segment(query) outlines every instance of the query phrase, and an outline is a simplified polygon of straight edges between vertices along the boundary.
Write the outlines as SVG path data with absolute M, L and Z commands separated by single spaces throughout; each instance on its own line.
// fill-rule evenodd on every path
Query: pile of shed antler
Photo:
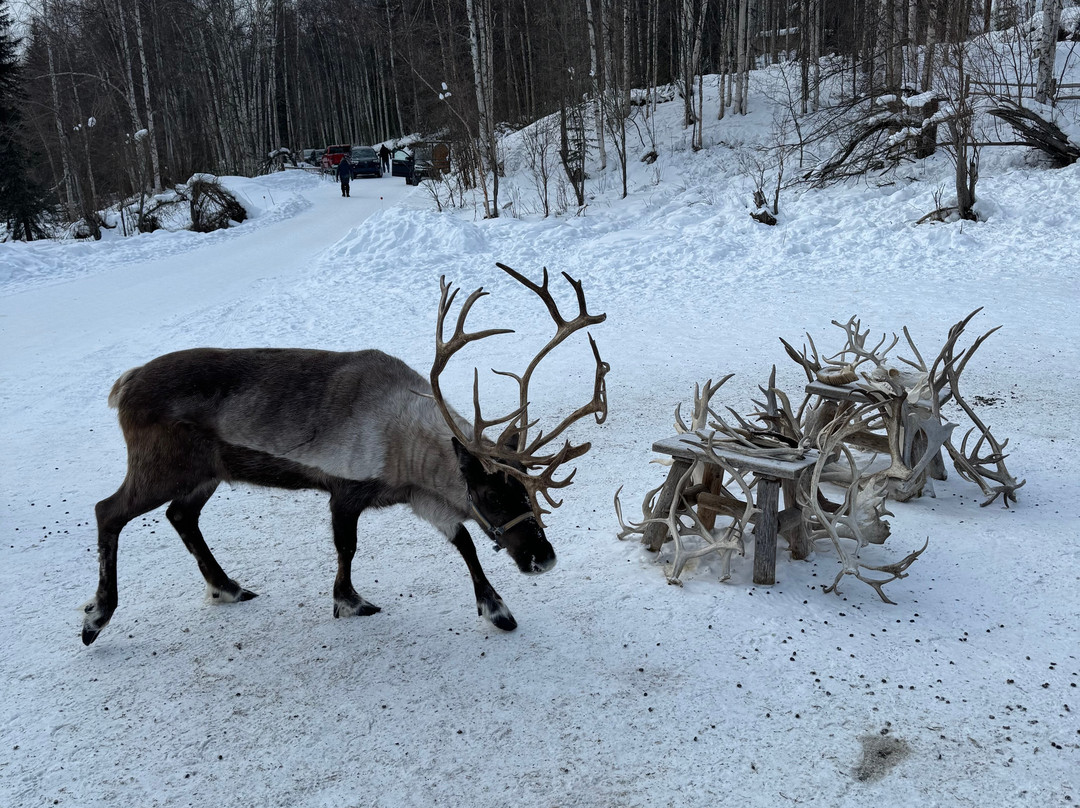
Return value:
M 979 486 L 986 498 L 984 508 L 1000 496 L 1005 506 L 1016 501 L 1016 492 L 1026 481 L 1017 482 L 1005 466 L 1007 440 L 999 442 L 960 393 L 959 377 L 978 348 L 1001 326 L 995 327 L 976 339 L 968 348 L 957 351 L 957 341 L 981 307 L 950 328 L 946 342 L 928 368 L 905 326 L 902 332 L 915 359 L 896 357 L 907 369 L 892 367 L 887 355 L 900 341 L 895 334 L 890 341 L 883 337 L 872 349 L 865 346 L 869 330 L 861 332 L 861 322 L 853 317 L 843 324 L 833 321 L 846 334 L 846 343 L 839 353 L 821 362 L 809 334 L 810 351 L 798 351 L 781 339 L 789 356 L 803 367 L 810 382 L 818 381 L 828 385 L 841 385 L 856 395 L 842 405 L 822 398 L 809 390 L 798 415 L 809 426 L 824 428 L 840 418 L 852 424 L 844 428 L 850 442 L 875 451 L 887 450 L 892 464 L 883 474 L 889 481 L 889 496 L 901 502 L 921 495 L 924 489 L 933 496 L 932 479 L 944 480 L 946 474 L 940 451 L 946 449 L 960 477 Z M 943 422 L 941 408 L 953 401 L 972 422 L 957 449 L 951 435 L 958 425 Z M 869 372 L 858 369 L 868 363 L 873 366 Z M 807 408 L 812 401 L 818 402 L 816 408 Z M 884 431 L 885 445 L 880 440 Z
M 714 395 L 731 376 L 695 389 L 693 419 L 687 426 L 676 407 L 676 431 L 693 434 L 701 456 L 679 479 L 672 497 L 661 502 L 661 486 L 645 494 L 642 522 L 625 523 L 616 491 L 615 508 L 621 526 L 620 539 L 638 533 L 653 552 L 670 539 L 675 547 L 674 569 L 668 580 L 676 584 L 687 560 L 716 551 L 722 557 L 722 581 L 730 575 L 730 555 L 742 551 L 743 531 L 761 515 L 750 500 L 757 478 L 731 460 L 732 454 L 790 460 L 815 457 L 815 462 L 793 482 L 784 484 L 785 509 L 779 512 L 778 533 L 787 539 L 794 559 L 804 559 L 816 542 L 829 540 L 841 562 L 841 570 L 825 591 L 835 591 L 846 574 L 871 585 L 885 603 L 884 585 L 902 577 L 928 544 L 892 564 L 864 564 L 858 554 L 868 544 L 882 544 L 890 533 L 885 500 L 906 501 L 925 492 L 933 496 L 933 481 L 946 479 L 942 451 L 947 451 L 959 476 L 981 487 L 987 506 L 1000 497 L 1007 508 L 1024 481 L 1017 482 L 1005 466 L 1007 440 L 999 442 L 960 393 L 959 378 L 976 350 L 997 328 L 992 329 L 959 351 L 956 344 L 978 309 L 950 328 L 945 344 L 928 367 L 905 327 L 903 335 L 914 358 L 896 357 L 903 367 L 894 366 L 889 355 L 900 341 L 895 334 L 869 346 L 859 318 L 833 322 L 845 335 L 845 344 L 836 354 L 821 358 L 811 336 L 801 352 L 782 339 L 787 354 L 804 369 L 808 382 L 802 403 L 795 409 L 787 395 L 775 387 L 775 368 L 756 412 L 746 418 L 727 408 L 734 421 L 725 420 L 710 403 Z M 942 407 L 952 401 L 972 423 L 957 448 L 952 438 L 957 425 L 942 418 Z M 826 485 L 839 486 L 844 495 L 839 503 L 828 499 Z M 722 530 L 714 527 L 717 515 L 731 520 Z M 887 465 L 876 460 L 887 456 Z

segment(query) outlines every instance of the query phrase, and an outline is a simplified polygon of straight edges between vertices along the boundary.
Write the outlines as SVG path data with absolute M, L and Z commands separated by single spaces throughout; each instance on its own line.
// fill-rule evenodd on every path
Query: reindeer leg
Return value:
M 95 597 L 83 607 L 85 614 L 82 632 L 83 645 L 90 645 L 109 622 L 116 608 L 118 600 L 117 581 L 117 558 L 118 540 L 121 530 L 133 519 L 158 507 L 168 501 L 169 497 L 163 494 L 142 492 L 129 475 L 119 489 L 111 496 L 97 503 L 95 510 L 98 527 L 99 567 L 99 582 Z
M 100 573 L 97 594 L 86 606 L 82 635 L 83 644 L 90 645 L 109 621 L 117 605 L 116 565 L 118 538 L 121 530 L 133 519 L 173 500 L 169 518 L 201 565 L 209 557 L 223 582 L 232 583 L 238 591 L 236 599 L 245 599 L 238 594 L 244 591 L 221 572 L 201 537 L 197 525 L 198 513 L 216 487 L 217 475 L 214 468 L 214 447 L 204 434 L 193 428 L 178 424 L 167 427 L 132 423 L 122 410 L 120 420 L 128 450 L 128 471 L 122 486 L 112 495 L 96 505 Z
M 333 588 L 334 608 L 334 617 L 367 616 L 380 612 L 381 608 L 367 601 L 355 591 L 351 577 L 351 568 L 357 545 L 357 524 L 360 513 L 378 497 L 378 487 L 370 484 L 358 483 L 332 492 L 330 504 L 334 539 L 338 557 L 338 568 Z
M 462 524 L 458 524 L 450 542 L 459 550 L 467 565 L 474 585 L 478 614 L 484 617 L 497 627 L 505 631 L 511 631 L 517 628 L 516 620 L 488 580 L 479 562 L 474 544 L 468 531 Z
M 201 484 L 188 494 L 174 499 L 166 511 L 166 516 L 181 538 L 189 552 L 194 556 L 207 585 L 207 592 L 214 601 L 222 603 L 231 603 L 253 599 L 257 594 L 244 588 L 225 573 L 213 555 L 200 530 L 198 522 L 201 510 L 215 491 L 219 481 L 214 479 Z
M 437 528 L 459 551 L 466 563 L 474 586 L 478 614 L 484 617 L 497 627 L 505 631 L 511 631 L 517 628 L 517 622 L 488 580 L 480 564 L 472 538 L 463 523 L 454 520 L 442 499 L 426 495 L 421 492 L 412 492 L 410 504 L 416 514 Z

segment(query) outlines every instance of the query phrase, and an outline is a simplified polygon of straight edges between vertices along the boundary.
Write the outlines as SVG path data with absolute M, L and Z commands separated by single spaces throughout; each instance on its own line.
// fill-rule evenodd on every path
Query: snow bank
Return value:
M 209 243 L 232 238 L 231 230 L 205 234 L 163 229 L 152 233 L 121 237 L 118 220 L 114 214 L 106 219 L 113 229 L 103 229 L 101 241 L 64 241 L 15 242 L 0 244 L 0 292 L 12 293 L 42 285 L 62 283 L 87 274 L 159 256 L 181 253 Z M 303 192 L 318 186 L 318 178 L 303 171 L 287 171 L 256 178 L 216 177 L 241 203 L 249 213 L 249 221 L 240 226 L 247 232 L 293 217 L 310 205 Z M 158 197 L 164 200 L 175 199 L 175 192 L 168 191 Z

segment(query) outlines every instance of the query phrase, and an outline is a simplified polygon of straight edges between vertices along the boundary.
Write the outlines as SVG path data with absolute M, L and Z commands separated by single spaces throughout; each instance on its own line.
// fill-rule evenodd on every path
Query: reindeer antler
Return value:
M 538 285 L 506 265 L 497 262 L 498 267 L 541 298 L 556 325 L 556 333 L 534 357 L 520 376 L 506 371 L 492 371 L 499 375 L 514 379 L 519 387 L 519 406 L 508 414 L 492 419 L 484 418 L 480 408 L 478 374 L 474 368 L 474 418 L 471 436 L 456 422 L 444 400 L 438 379 L 451 357 L 467 344 L 498 334 L 513 333 L 513 329 L 491 329 L 470 333 L 465 331 L 465 321 L 472 307 L 486 292 L 479 288 L 467 298 L 459 313 L 453 335 L 444 340 L 444 324 L 458 291 L 442 277 L 440 281 L 442 291 L 437 318 L 436 353 L 430 375 L 434 398 L 455 437 L 482 462 L 518 479 L 527 490 L 534 513 L 538 516 L 551 512 L 539 506 L 539 494 L 554 508 L 562 503 L 552 498 L 550 491 L 571 484 L 575 469 L 560 480 L 553 476 L 560 466 L 585 454 L 591 448 L 591 443 L 573 444 L 568 440 L 554 453 L 540 454 L 540 450 L 559 438 L 571 424 L 591 414 L 599 425 L 607 416 L 606 374 L 611 367 L 601 359 L 596 343 L 589 334 L 589 341 L 596 365 L 592 398 L 547 432 L 539 431 L 530 443 L 527 432 L 538 422 L 529 420 L 529 387 L 534 371 L 551 351 L 575 332 L 604 321 L 607 314 L 589 314 L 581 282 L 562 272 L 575 291 L 579 309 L 576 317 L 565 319 L 548 287 L 548 274 L 545 266 L 542 282 Z M 503 430 L 494 442 L 483 434 L 486 429 L 502 425 Z M 539 475 L 529 475 L 529 469 L 542 469 Z

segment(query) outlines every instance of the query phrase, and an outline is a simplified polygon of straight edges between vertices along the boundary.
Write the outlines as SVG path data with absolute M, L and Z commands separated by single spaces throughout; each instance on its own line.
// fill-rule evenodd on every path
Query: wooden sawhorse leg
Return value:
M 659 494 L 654 509 L 654 516 L 659 519 L 666 519 L 670 509 L 679 480 L 692 464 L 690 461 L 676 457 L 673 462 L 666 481 Z M 660 522 L 654 522 L 646 525 L 642 541 L 651 552 L 659 552 L 662 546 L 669 538 L 667 524 Z
M 760 585 L 771 585 L 775 583 L 776 549 L 780 479 L 758 475 L 757 486 L 756 504 L 759 514 L 755 529 L 755 548 L 753 582 Z

